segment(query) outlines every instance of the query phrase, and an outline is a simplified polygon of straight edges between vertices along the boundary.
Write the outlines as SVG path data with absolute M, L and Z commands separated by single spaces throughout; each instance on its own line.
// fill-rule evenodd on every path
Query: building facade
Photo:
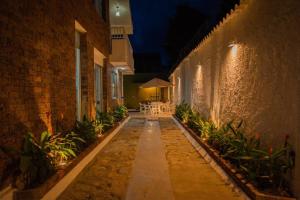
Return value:
M 105 110 L 107 105 L 106 72 L 109 65 L 108 61 L 111 50 L 111 44 L 109 14 L 109 0 L 74 0 L 66 1 L 56 0 L 50 1 L 26 0 L 22 1 L 12 0 L 2 0 L 0 7 L 0 74 L 1 78 L 0 85 L 0 121 L 1 133 L 0 146 L 13 146 L 20 149 L 24 133 L 29 132 L 39 135 L 41 131 L 48 130 L 54 133 L 62 129 L 71 129 L 76 120 L 81 120 L 84 115 L 93 118 L 97 110 Z M 6 156 L 0 152 L 0 183 L 5 179 Z
M 112 40 L 111 43 L 112 51 L 109 57 L 108 78 L 108 82 L 110 85 L 108 88 L 108 107 L 111 109 L 118 105 L 124 105 L 123 76 L 125 75 L 134 74 L 134 65 L 133 52 L 128 36 L 133 34 L 133 28 L 131 15 L 130 4 L 130 0 L 110 0 L 110 7 L 109 11 L 110 15 L 110 27 Z
M 283 144 L 284 139 L 288 133 L 290 141 L 296 152 L 296 165 L 292 174 L 293 188 L 296 195 L 300 198 L 300 161 L 299 157 L 300 151 L 300 67 L 300 40 L 295 29 L 300 23 L 300 2 L 291 0 L 284 1 L 278 0 L 271 1 L 245 0 L 216 27 L 178 66 L 171 74 L 170 79 L 175 86 L 173 90 L 173 101 L 177 104 L 184 101 L 190 104 L 196 110 L 219 125 L 233 119 L 244 119 L 247 125 L 247 133 L 254 135 L 260 132 L 265 148 L 275 148 Z

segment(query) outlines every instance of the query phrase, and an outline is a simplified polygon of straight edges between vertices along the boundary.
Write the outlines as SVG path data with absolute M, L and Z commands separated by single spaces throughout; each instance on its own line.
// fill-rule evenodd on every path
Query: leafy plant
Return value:
M 295 152 L 289 144 L 287 135 L 284 146 L 275 150 L 271 148 L 268 150 L 264 149 L 259 145 L 261 144 L 259 135 L 250 137 L 245 134 L 242 121 L 235 123 L 231 121 L 223 125 L 219 128 L 216 127 L 213 122 L 202 119 L 198 112 L 193 112 L 188 104 L 182 103 L 177 106 L 175 114 L 183 123 L 187 123 L 187 125 L 197 133 L 199 137 L 207 142 L 210 146 L 218 151 L 221 156 L 229 161 L 236 166 L 239 170 L 246 178 L 254 183 L 258 187 L 262 189 L 270 189 L 275 193 L 280 193 L 281 195 L 288 196 L 291 194 L 289 184 L 287 180 L 287 176 L 295 164 Z
M 91 121 L 85 116 L 84 116 L 82 121 L 81 122 L 79 121 L 76 122 L 75 127 L 73 132 L 75 133 L 86 142 L 83 144 L 80 142 L 82 144 L 78 144 L 78 146 L 81 148 L 86 146 L 92 143 L 96 140 L 97 136 L 97 134 L 94 125 L 93 121 Z
M 127 108 L 123 105 L 116 107 L 113 113 L 113 115 L 116 120 L 116 121 L 120 121 L 126 117 L 128 113 L 128 112 Z
M 187 123 L 189 120 L 189 119 L 193 112 L 192 111 L 191 107 L 187 103 L 183 102 L 181 104 L 177 105 L 175 110 L 175 114 L 183 123 Z
M 106 128 L 107 124 L 105 124 L 99 120 L 96 119 L 94 122 L 94 126 L 96 134 L 98 135 L 102 135 L 105 130 L 105 126 Z
M 103 130 L 104 131 L 106 131 L 114 125 L 115 119 L 113 115 L 113 114 L 105 112 L 101 112 L 97 111 L 96 120 L 97 121 L 102 124 L 104 125 Z
M 41 138 L 40 143 L 54 160 L 56 165 L 63 161 L 76 157 L 76 153 L 78 150 L 77 143 L 85 143 L 85 141 L 76 134 L 73 132 L 68 133 L 65 135 L 59 134 L 53 135 L 46 131 L 41 134 Z
M 54 171 L 54 162 L 53 157 L 51 157 L 43 140 L 39 141 L 35 137 L 31 132 L 25 135 L 23 148 L 21 152 L 19 164 L 19 175 L 16 181 L 16 186 L 20 189 L 24 189 L 34 187 L 44 182 Z

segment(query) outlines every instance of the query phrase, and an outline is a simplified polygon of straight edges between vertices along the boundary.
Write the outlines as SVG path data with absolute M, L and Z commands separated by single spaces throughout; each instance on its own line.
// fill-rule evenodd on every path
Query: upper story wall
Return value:
M 109 0 L 109 5 L 110 3 L 109 9 L 110 17 L 110 21 L 112 29 L 112 34 L 115 35 L 122 34 L 126 34 L 128 35 L 133 34 L 133 29 L 131 13 L 130 2 L 129 0 Z
M 296 151 L 296 165 L 294 173 L 294 190 L 298 197 L 300 196 L 300 144 L 300 43 L 299 31 L 300 19 L 300 1 L 292 0 L 275 0 L 271 1 L 251 0 L 246 0 L 229 16 L 194 50 L 190 53 L 173 73 L 171 78 L 176 85 L 174 89 L 175 99 L 178 103 L 182 100 L 186 101 L 199 111 L 219 124 L 232 119 L 244 119 L 247 124 L 248 132 L 252 134 L 261 133 L 266 148 L 282 144 L 286 134 L 290 134 L 290 140 Z

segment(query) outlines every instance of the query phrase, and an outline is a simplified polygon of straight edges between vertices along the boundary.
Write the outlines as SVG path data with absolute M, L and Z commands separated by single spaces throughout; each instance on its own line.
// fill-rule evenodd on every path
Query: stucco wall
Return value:
M 251 0 L 246 0 L 229 16 L 181 63 L 171 76 L 171 80 L 175 83 L 174 93 L 174 101 L 179 104 L 180 100 L 178 93 L 178 76 L 185 91 L 180 91 L 183 99 L 204 115 L 211 118 L 218 124 L 225 122 L 231 119 L 245 119 L 248 131 L 251 134 L 261 133 L 266 148 L 273 146 L 282 145 L 286 133 L 290 135 L 290 140 L 296 151 L 296 165 L 294 175 L 294 190 L 298 197 L 300 196 L 300 80 L 300 39 L 299 35 L 300 15 L 300 1 L 292 0 L 275 0 L 271 1 Z

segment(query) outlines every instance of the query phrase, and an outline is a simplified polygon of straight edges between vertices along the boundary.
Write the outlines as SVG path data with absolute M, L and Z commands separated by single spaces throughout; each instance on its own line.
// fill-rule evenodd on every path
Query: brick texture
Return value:
M 93 48 L 95 47 L 107 57 L 110 52 L 110 40 L 109 21 L 105 22 L 96 11 L 92 0 L 70 0 L 66 1 L 56 0 L 43 1 L 35 0 L 2 0 L 0 7 L 0 89 L 0 121 L 1 133 L 0 145 L 20 147 L 24 133 L 30 131 L 37 135 L 45 129 L 54 132 L 61 127 L 65 129 L 71 128 L 74 124 L 76 117 L 75 62 L 75 19 L 85 28 L 87 32 L 82 39 L 86 49 L 83 61 L 82 72 L 82 87 L 83 97 L 85 103 L 84 108 L 90 117 L 94 115 L 94 67 Z M 0 152 L 0 183 L 3 178 L 4 169 L 7 164 L 5 155 Z M 108 0 L 105 1 L 108 9 Z

